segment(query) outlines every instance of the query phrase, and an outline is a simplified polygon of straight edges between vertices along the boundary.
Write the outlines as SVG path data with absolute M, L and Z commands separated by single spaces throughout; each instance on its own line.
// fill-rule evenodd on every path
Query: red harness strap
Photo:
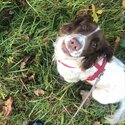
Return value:
M 73 67 L 66 64 L 59 60 L 58 61 L 58 62 L 65 66 L 69 68 L 75 68 L 77 67 Z
M 95 78 L 99 76 L 99 74 L 103 72 L 105 69 L 104 69 L 107 63 L 106 59 L 104 57 L 103 60 L 102 65 L 100 65 L 97 63 L 94 64 L 94 66 L 98 69 L 93 75 L 88 77 L 87 80 L 91 81 L 95 79 Z
M 97 70 L 93 75 L 88 77 L 87 80 L 91 81 L 98 77 L 105 69 L 104 70 L 106 63 L 107 65 L 107 62 L 105 58 L 103 58 L 103 60 L 102 65 L 100 65 L 97 63 L 96 63 L 92 66 L 94 66 L 98 69 Z M 73 67 L 66 64 L 59 60 L 57 61 L 66 67 L 71 68 L 75 68 L 77 67 Z

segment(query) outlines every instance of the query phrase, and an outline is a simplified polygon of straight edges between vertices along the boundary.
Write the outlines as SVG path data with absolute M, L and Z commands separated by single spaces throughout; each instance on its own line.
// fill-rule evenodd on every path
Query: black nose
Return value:
M 75 38 L 71 39 L 68 43 L 68 48 L 73 51 L 77 51 L 81 49 L 81 45 L 77 39 Z

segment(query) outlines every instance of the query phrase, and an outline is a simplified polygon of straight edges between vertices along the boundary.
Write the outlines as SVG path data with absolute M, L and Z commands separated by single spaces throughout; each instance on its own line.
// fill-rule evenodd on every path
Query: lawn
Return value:
M 98 0 L 1 0 L 0 3 L 0 125 L 24 125 L 23 123 L 27 121 L 37 120 L 38 119 L 44 121 L 45 125 L 67 125 L 81 103 L 80 90 L 84 88 L 84 83 L 78 83 L 66 84 L 61 78 L 57 72 L 55 63 L 53 60 L 53 53 L 54 51 L 53 44 L 58 34 L 59 28 L 63 24 L 74 20 L 77 14 L 81 11 L 86 11 L 92 14 L 92 5 L 95 5 L 96 12 L 101 9 L 102 13 L 97 15 L 99 20 L 98 22 L 107 39 L 110 43 L 113 48 L 117 46 L 114 55 L 120 59 L 125 63 L 125 5 L 122 4 L 122 0 L 102 0 L 104 1 Z M 103 125 L 109 125 L 105 123 L 105 117 L 114 113 L 118 105 L 102 105 L 92 99 L 89 106 L 82 108 L 70 125 L 93 125 L 95 121 L 99 121 Z M 5 101 L 11 96 L 13 101 L 12 106 L 12 112 L 5 116 L 3 109 L 5 108 Z M 37 89 L 44 91 L 39 95 L 34 93 Z M 116 44 L 116 38 L 120 38 L 120 43 Z M 125 123 L 121 123 L 121 125 L 125 125 Z

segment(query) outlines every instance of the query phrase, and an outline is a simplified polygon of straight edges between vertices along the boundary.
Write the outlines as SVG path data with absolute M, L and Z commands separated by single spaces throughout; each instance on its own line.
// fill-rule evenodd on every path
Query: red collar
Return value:
M 77 67 L 73 67 L 66 64 L 59 60 L 58 61 L 58 62 L 65 66 L 69 68 L 75 68 Z
M 95 79 L 95 78 L 99 76 L 99 74 L 103 72 L 105 69 L 104 69 L 107 63 L 106 59 L 104 57 L 103 60 L 102 65 L 100 65 L 97 63 L 96 63 L 92 66 L 94 66 L 98 69 L 97 70 L 93 75 L 88 77 L 87 80 L 91 81 Z M 59 60 L 57 61 L 66 67 L 71 68 L 75 68 L 77 67 L 73 67 L 66 64 Z
M 98 69 L 93 75 L 88 77 L 87 80 L 91 81 L 98 77 L 100 73 L 102 73 L 105 69 L 105 65 L 106 67 L 107 62 L 105 58 L 103 58 L 103 60 L 102 65 L 100 65 L 97 63 L 94 64 L 94 66 Z

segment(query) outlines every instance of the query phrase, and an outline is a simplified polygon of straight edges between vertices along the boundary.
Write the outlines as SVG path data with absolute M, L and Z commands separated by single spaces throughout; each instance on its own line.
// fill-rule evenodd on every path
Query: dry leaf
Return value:
M 120 43 L 120 37 L 117 36 L 115 42 L 116 43 Z
M 32 54 L 30 54 L 26 57 L 24 58 L 20 66 L 20 68 L 21 70 L 25 68 L 28 63 L 34 58 L 34 54 L 30 53 Z
M 125 0 L 122 1 L 122 6 L 125 7 Z
M 103 10 L 99 10 L 95 12 L 98 14 L 102 14 L 103 12 Z
M 34 91 L 35 95 L 37 95 L 37 96 L 45 94 L 44 90 L 38 89 Z
M 28 55 L 28 56 L 24 58 L 22 63 L 21 64 L 20 69 L 24 69 L 26 66 L 26 65 L 31 57 L 31 55 Z
M 96 13 L 94 13 L 92 14 L 93 20 L 93 21 L 97 23 L 99 21 L 98 17 Z
M 32 73 L 28 78 L 28 80 L 33 80 L 35 77 L 35 73 Z
M 94 14 L 96 9 L 94 4 L 92 4 L 92 11 Z
M 116 49 L 118 46 L 120 42 L 120 37 L 117 36 L 115 41 L 114 50 L 115 53 Z
M 98 18 L 97 14 L 96 13 L 96 9 L 94 4 L 92 4 L 92 13 L 93 21 L 97 23 L 99 19 Z
M 35 79 L 35 73 L 30 73 L 25 76 L 20 78 L 21 83 L 23 87 L 27 90 L 27 88 L 25 84 L 26 84 L 30 83 L 28 82 Z
M 8 97 L 10 98 L 6 101 L 5 102 L 3 107 L 4 115 L 5 116 L 9 116 L 12 111 L 12 105 L 13 101 L 12 97 Z
M 102 124 L 98 121 L 95 121 L 93 125 L 100 125 Z

